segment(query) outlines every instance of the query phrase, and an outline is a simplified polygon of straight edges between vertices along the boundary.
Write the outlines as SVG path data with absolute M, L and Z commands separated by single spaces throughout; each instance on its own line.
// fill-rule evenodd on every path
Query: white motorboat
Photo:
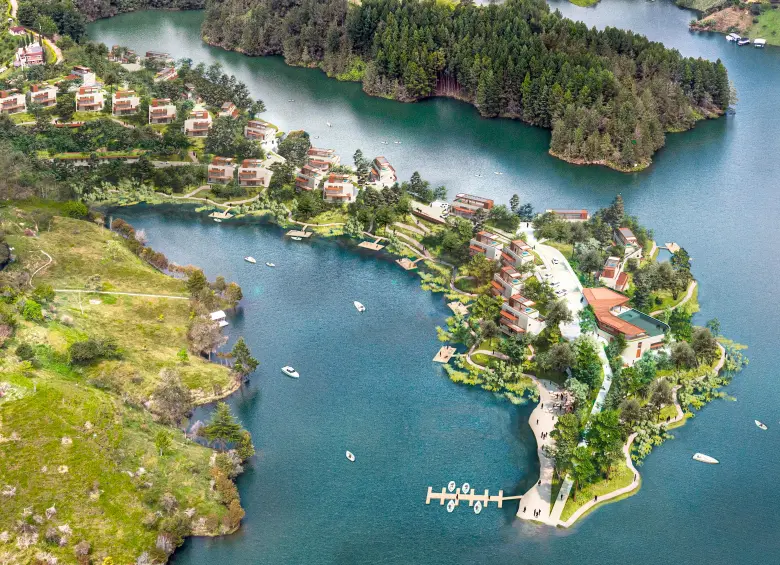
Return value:
M 221 223 L 222 221 L 221 219 L 215 218 L 214 217 L 214 222 Z
M 332 124 L 330 122 L 326 122 L 327 127 L 332 127 Z
M 447 488 L 449 492 L 453 492 L 455 490 L 456 486 L 456 485 L 455 481 L 450 481 L 448 484 Z
M 355 458 L 356 459 L 353 453 L 349 451 L 346 451 L 346 458 L 351 462 L 355 462 Z
M 250 256 L 248 256 L 244 258 L 245 261 L 252 264 L 256 264 L 256 259 Z
M 266 262 L 266 266 L 270 267 L 274 267 L 276 266 L 275 264 L 270 262 Z
M 761 429 L 763 430 L 767 430 L 768 429 L 767 426 L 758 420 L 755 420 L 755 425 Z
M 741 46 L 745 45 L 749 45 L 751 42 L 752 41 L 748 38 L 742 38 L 738 40 L 737 41 L 737 45 Z
M 477 501 L 474 505 L 474 512 L 475 514 L 479 514 L 482 510 L 482 505 L 481 501 Z
M 700 462 L 711 464 L 718 464 L 719 462 L 717 459 L 701 453 L 696 453 L 693 455 L 693 459 Z
M 297 236 L 292 236 L 291 239 L 295 241 L 302 241 L 302 238 Z
M 289 366 L 286 366 L 281 369 L 284 374 L 292 378 L 299 378 L 299 374 L 293 367 Z
M 464 483 L 461 488 L 461 490 L 464 494 L 468 494 L 470 490 L 470 486 L 469 483 Z
M 454 512 L 453 511 L 455 507 L 455 501 L 451 499 L 447 504 L 446 508 L 448 513 Z
M 361 303 L 357 301 L 354 301 L 353 304 L 355 307 L 359 312 L 363 312 L 366 310 L 365 306 Z
M 735 33 L 731 33 L 726 36 L 726 40 L 730 42 L 735 42 L 741 39 L 741 38 L 742 37 Z

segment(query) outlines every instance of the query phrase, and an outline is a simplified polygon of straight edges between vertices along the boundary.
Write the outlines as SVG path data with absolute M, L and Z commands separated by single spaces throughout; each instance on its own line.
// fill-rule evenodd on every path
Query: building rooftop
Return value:
M 669 330 L 669 326 L 666 324 L 639 311 L 634 309 L 630 309 L 618 315 L 617 317 L 622 320 L 645 331 L 649 336 L 654 337 L 662 334 Z

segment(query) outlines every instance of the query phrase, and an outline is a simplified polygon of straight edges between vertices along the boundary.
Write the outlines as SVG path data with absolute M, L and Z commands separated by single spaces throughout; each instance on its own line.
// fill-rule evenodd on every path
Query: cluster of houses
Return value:
M 228 184 L 237 179 L 238 184 L 242 187 L 251 188 L 268 187 L 273 173 L 267 168 L 262 160 L 256 159 L 246 159 L 241 162 L 240 166 L 236 166 L 235 159 L 224 157 L 214 157 L 207 170 L 207 180 L 208 184 Z
M 18 48 L 14 57 L 14 66 L 24 68 L 30 66 L 44 65 L 44 57 L 43 47 L 37 42 L 30 43 L 30 45 Z

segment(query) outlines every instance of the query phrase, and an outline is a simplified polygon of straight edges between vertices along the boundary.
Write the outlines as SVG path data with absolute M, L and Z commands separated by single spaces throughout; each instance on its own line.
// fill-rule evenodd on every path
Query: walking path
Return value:
M 109 291 L 96 291 L 77 289 L 54 289 L 55 292 L 64 293 L 82 293 L 95 294 L 118 295 L 139 297 L 152 298 L 159 298 L 179 300 L 189 300 L 189 297 L 185 296 L 169 295 L 137 293 Z
M 43 265 L 39 267 L 32 273 L 28 282 L 30 287 L 32 287 L 32 281 L 34 276 L 43 269 L 47 267 L 53 262 L 53 258 L 46 252 L 42 250 L 39 250 L 48 258 L 48 262 Z
M 15 20 L 17 16 L 18 4 L 17 0 L 10 0 L 10 13 L 11 17 Z
M 669 310 L 673 310 L 686 303 L 692 298 L 693 292 L 697 285 L 697 280 L 692 280 L 688 287 L 685 297 L 678 303 L 673 306 L 669 307 Z M 665 310 L 657 310 L 650 313 L 650 316 L 656 316 L 662 314 Z
M 406 224 L 399 222 L 395 222 L 393 225 L 399 228 L 404 229 L 423 236 L 426 234 L 424 231 L 416 227 L 410 226 Z

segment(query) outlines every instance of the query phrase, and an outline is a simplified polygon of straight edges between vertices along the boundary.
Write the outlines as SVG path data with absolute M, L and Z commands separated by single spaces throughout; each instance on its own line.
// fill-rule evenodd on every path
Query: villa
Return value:
M 30 96 L 31 103 L 34 103 L 44 107 L 50 107 L 56 105 L 57 93 L 57 88 L 46 84 L 36 85 L 31 85 Z
M 311 165 L 308 164 L 303 166 L 296 177 L 295 183 L 297 191 L 309 191 L 317 189 L 320 183 L 325 177 L 325 172 Z
M 357 196 L 358 190 L 351 181 L 350 176 L 346 174 L 331 173 L 324 185 L 324 200 L 327 202 L 350 203 L 355 202 Z
M 504 247 L 501 254 L 501 261 L 503 265 L 517 268 L 521 268 L 521 266 L 529 263 L 533 263 L 534 257 L 530 246 L 522 240 L 513 240 L 508 247 Z
M 159 82 L 168 81 L 176 79 L 178 75 L 175 67 L 166 67 L 157 73 L 154 78 L 154 82 Z
M 43 49 L 37 42 L 25 47 L 21 47 L 16 51 L 14 63 L 14 67 L 21 67 L 43 65 L 44 63 L 44 56 Z
M 99 87 L 93 86 L 81 86 L 78 90 L 75 97 L 76 101 L 76 111 L 98 112 L 103 110 L 105 101 L 103 91 Z
M 560 219 L 571 222 L 580 222 L 589 220 L 590 216 L 588 211 L 583 209 L 581 210 L 553 209 L 547 209 L 544 213 L 552 213 Z
M 245 187 L 268 187 L 273 172 L 263 167 L 263 162 L 258 159 L 244 159 L 238 170 L 238 181 L 240 186 Z
M 278 130 L 266 122 L 259 120 L 249 120 L 244 129 L 244 134 L 247 139 L 259 141 L 262 148 L 267 151 L 274 150 L 276 147 L 278 142 L 276 134 Z
M 397 178 L 395 170 L 384 156 L 378 156 L 373 160 L 370 172 L 369 173 L 369 182 L 373 184 L 378 188 L 386 188 L 391 186 L 397 182 Z
M 88 67 L 80 66 L 74 66 L 71 74 L 68 78 L 73 77 L 80 78 L 83 86 L 92 86 L 96 84 L 96 76 L 94 72 Z
M 218 114 L 218 117 L 229 117 L 236 118 L 240 115 L 240 111 L 233 102 L 224 102 Z
M 599 274 L 598 281 L 610 288 L 622 292 L 628 287 L 628 273 L 623 271 L 624 263 L 620 258 L 612 256 L 608 257 L 602 270 Z
M 207 135 L 212 123 L 212 119 L 208 111 L 203 109 L 198 110 L 193 110 L 184 124 L 184 134 L 191 137 L 202 137 Z
M 333 149 L 324 149 L 312 147 L 307 151 L 307 163 L 311 164 L 312 161 L 317 161 L 326 163 L 330 166 L 336 166 L 340 164 L 340 159 Z
M 140 97 L 132 90 L 119 90 L 112 95 L 112 115 L 119 116 L 134 114 L 138 111 L 140 104 Z
M 492 261 L 499 261 L 504 244 L 497 240 L 497 236 L 491 233 L 484 231 L 480 231 L 475 237 L 470 240 L 469 252 L 471 256 L 478 254 L 482 254 L 488 259 Z
M 232 181 L 234 177 L 235 169 L 232 158 L 220 157 L 214 157 L 208 168 L 207 177 L 207 184 L 226 184 Z
M 167 53 L 163 52 L 147 51 L 145 55 L 146 59 L 154 61 L 161 61 L 165 63 L 173 63 L 174 59 Z
M 26 100 L 25 95 L 17 90 L 4 90 L 0 92 L 0 114 L 12 114 L 24 112 L 26 111 Z
M 492 209 L 494 205 L 494 200 L 478 196 L 462 193 L 456 195 L 450 210 L 452 214 L 468 219 L 472 219 L 477 210 L 481 209 L 488 210 Z
M 491 283 L 491 290 L 494 295 L 509 298 L 514 295 L 519 294 L 523 289 L 523 282 L 532 275 L 530 273 L 520 274 L 513 266 L 502 266 L 499 272 L 495 274 Z
M 515 294 L 504 301 L 500 315 L 500 328 L 502 332 L 508 335 L 513 335 L 525 333 L 538 334 L 545 328 L 545 322 L 538 310 L 534 308 L 535 303 L 519 294 Z
M 164 98 L 166 99 L 154 99 L 150 100 L 148 118 L 150 124 L 169 124 L 176 118 L 176 106 L 172 104 L 170 99 Z
M 660 349 L 664 346 L 664 336 L 670 329 L 668 325 L 654 318 L 627 306 L 629 297 L 606 288 L 584 288 L 583 293 L 584 300 L 593 308 L 597 322 L 597 332 L 599 336 L 611 342 L 617 335 L 623 335 L 627 342 L 627 346 L 621 354 L 623 362 L 628 366 L 632 365 L 648 351 Z
M 638 246 L 638 241 L 636 237 L 630 229 L 626 227 L 622 227 L 615 230 L 615 234 L 616 240 L 620 243 L 625 246 Z

